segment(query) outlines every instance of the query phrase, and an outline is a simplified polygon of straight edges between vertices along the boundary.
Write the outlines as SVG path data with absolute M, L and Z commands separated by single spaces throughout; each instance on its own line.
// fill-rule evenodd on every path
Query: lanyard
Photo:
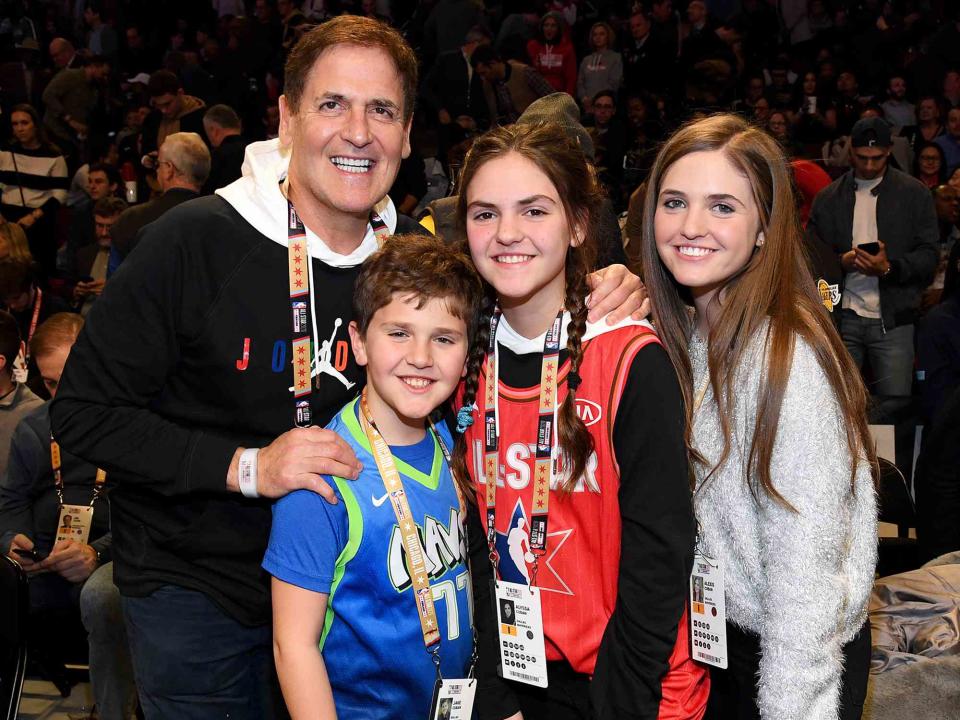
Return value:
M 59 445 L 51 435 L 50 445 L 51 463 L 54 476 L 56 490 L 60 506 L 64 505 L 63 486 L 64 488 L 61 469 L 61 453 Z M 106 478 L 106 471 L 100 468 L 97 468 L 93 493 L 90 506 L 93 506 L 102 493 Z
M 559 351 L 563 314 L 562 308 L 545 336 L 541 370 L 535 466 L 529 537 L 530 552 L 535 556 L 531 576 L 531 586 L 535 585 L 539 559 L 546 551 L 549 492 L 556 469 L 555 453 L 557 432 L 556 421 Z M 484 469 L 486 488 L 488 546 L 495 573 L 497 569 L 497 553 L 495 547 L 496 486 L 499 461 L 499 436 L 497 403 L 498 387 L 498 374 L 496 334 L 501 314 L 499 307 L 491 316 L 485 391 L 485 458 Z
M 296 427 L 308 427 L 312 425 L 312 413 L 310 403 L 312 346 L 311 333 L 313 309 L 310 294 L 312 279 L 312 264 L 305 228 L 291 201 L 288 198 L 288 273 L 292 323 L 294 418 Z M 390 234 L 389 228 L 377 214 L 371 212 L 369 221 L 380 246 Z
M 31 356 L 30 346 L 30 342 L 37 328 L 39 315 L 42 303 L 42 290 L 36 287 L 36 298 L 34 304 L 31 322 L 29 327 L 24 355 L 24 361 L 28 364 Z

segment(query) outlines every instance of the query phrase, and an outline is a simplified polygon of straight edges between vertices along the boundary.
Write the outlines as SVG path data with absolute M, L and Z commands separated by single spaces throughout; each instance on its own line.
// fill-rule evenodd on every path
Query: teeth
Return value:
M 400 378 L 404 383 L 414 388 L 421 389 L 427 387 L 432 381 L 426 379 L 420 378 Z
M 369 171 L 373 164 L 372 160 L 366 159 L 358 159 L 342 157 L 335 157 L 331 159 L 333 164 L 341 170 L 353 173 L 365 173 Z
M 681 255 L 696 257 L 702 257 L 715 251 L 708 248 L 692 246 L 680 246 L 678 249 Z
M 506 264 L 512 264 L 521 263 L 528 260 L 533 256 L 527 255 L 502 255 L 495 258 L 496 262 Z

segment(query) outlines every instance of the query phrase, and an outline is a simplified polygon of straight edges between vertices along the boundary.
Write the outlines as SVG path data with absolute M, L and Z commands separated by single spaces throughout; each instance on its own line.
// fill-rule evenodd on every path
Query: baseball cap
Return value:
M 874 147 L 883 148 L 890 147 L 892 143 L 890 125 L 883 119 L 878 117 L 862 118 L 856 122 L 851 131 L 851 143 L 853 147 Z
M 594 146 L 590 135 L 580 122 L 580 111 L 574 100 L 568 93 L 556 92 L 540 98 L 531 103 L 517 120 L 517 124 L 550 124 L 558 127 L 572 140 L 578 144 L 589 162 L 593 164 L 595 157 Z

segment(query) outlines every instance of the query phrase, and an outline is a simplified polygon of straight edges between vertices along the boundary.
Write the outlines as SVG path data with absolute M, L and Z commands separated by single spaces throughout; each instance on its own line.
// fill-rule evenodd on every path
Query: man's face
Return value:
M 596 123 L 599 127 L 605 127 L 609 124 L 616 112 L 616 107 L 613 99 L 608 96 L 602 96 L 593 103 L 594 116 Z
M 69 62 L 74 54 L 70 46 L 63 42 L 57 42 L 51 45 L 50 52 L 51 57 L 55 65 L 59 68 L 64 68 Z
M 943 84 L 943 94 L 951 96 L 960 94 L 960 74 L 956 71 L 950 71 L 946 73 Z
M 101 170 L 89 172 L 87 182 L 87 190 L 88 194 L 94 202 L 108 196 L 112 190 L 109 179 L 106 173 Z
M 847 95 L 851 95 L 855 94 L 857 87 L 857 82 L 855 76 L 849 72 L 842 72 L 837 79 L 837 88 L 840 93 Z
M 93 81 L 99 84 L 103 84 L 109 79 L 110 67 L 108 64 L 90 65 L 90 76 Z
M 653 18 L 656 22 L 665 22 L 670 19 L 672 12 L 672 0 L 663 0 L 660 2 L 654 2 L 651 11 Z
M 644 39 L 649 33 L 651 25 L 648 19 L 644 15 L 636 14 L 630 17 L 630 31 L 633 39 L 639 41 Z
M 760 78 L 750 78 L 747 89 L 748 93 L 748 97 L 755 102 L 763 95 L 765 88 L 764 81 Z
M 97 242 L 100 247 L 110 247 L 111 243 L 111 231 L 113 226 L 119 217 L 119 214 L 111 216 L 94 215 L 95 223 L 96 238 Z
M 689 5 L 687 9 L 687 17 L 691 24 L 695 25 L 699 24 L 705 20 L 707 13 L 705 4 L 700 0 L 694 0 Z
M 151 105 L 160 112 L 164 118 L 170 120 L 174 119 L 179 115 L 182 105 L 182 88 L 176 93 L 167 93 L 151 98 Z
M 943 222 L 952 224 L 956 223 L 960 214 L 960 193 L 953 187 L 946 185 L 939 188 L 936 193 L 935 198 L 935 203 L 938 219 Z
M 315 63 L 307 79 L 299 108 L 294 109 L 281 97 L 279 130 L 282 143 L 291 147 L 289 178 L 294 187 L 315 206 L 314 211 L 335 221 L 337 217 L 365 215 L 386 195 L 394 181 L 402 159 L 410 154 L 410 119 L 405 122 L 401 78 L 391 58 L 383 49 L 350 45 L 337 45 L 325 51 Z
M 496 63 L 490 62 L 492 63 L 478 63 L 474 71 L 484 80 L 491 83 L 498 79 L 494 67 Z
M 890 79 L 889 86 L 889 93 L 891 97 L 896 100 L 903 100 L 906 94 L 906 83 L 904 79 L 900 77 L 894 77 Z
M 954 108 L 949 111 L 947 118 L 947 128 L 950 135 L 955 139 L 960 140 L 960 108 Z
M 138 49 L 143 46 L 143 42 L 138 30 L 132 27 L 126 30 L 126 39 L 128 47 L 132 49 Z
M 35 356 L 36 362 L 45 386 L 52 398 L 56 396 L 57 389 L 72 345 L 62 345 L 53 348 L 47 353 Z
M 936 101 L 932 98 L 926 98 L 921 101 L 918 107 L 918 119 L 921 121 L 933 121 L 939 118 L 939 109 Z
M 890 148 L 872 147 L 851 147 L 851 162 L 855 170 L 856 176 L 864 180 L 872 180 L 882 175 L 886 167 L 890 152 Z

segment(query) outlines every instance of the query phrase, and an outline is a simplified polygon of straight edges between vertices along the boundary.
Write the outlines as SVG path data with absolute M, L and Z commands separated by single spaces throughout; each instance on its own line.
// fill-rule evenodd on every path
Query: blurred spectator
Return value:
M 799 154 L 801 150 L 795 142 L 791 134 L 791 130 L 786 113 L 780 110 L 774 110 L 769 115 L 765 127 L 767 131 L 779 144 L 783 149 L 788 159 Z
M 43 93 L 43 101 L 45 105 L 44 125 L 53 140 L 69 155 L 78 152 L 79 146 L 87 140 L 91 123 L 100 100 L 102 87 L 106 85 L 110 74 L 110 63 L 104 56 L 92 56 L 81 69 L 64 69 L 53 78 Z
M 58 148 L 48 141 L 36 110 L 30 105 L 15 105 L 10 113 L 13 138 L 0 155 L 0 212 L 7 221 L 16 222 L 26 231 L 32 256 L 42 265 L 44 272 L 49 274 L 54 271 L 56 254 L 55 235 L 56 215 L 66 197 L 69 184 L 66 161 Z M 68 70 L 63 73 L 85 72 Z
M 30 342 L 38 326 L 49 317 L 58 313 L 71 311 L 69 306 L 60 298 L 41 289 L 38 285 L 35 265 L 32 261 L 10 257 L 0 260 L 0 303 L 16 320 L 21 336 L 26 347 L 23 362 L 18 369 L 18 381 L 26 383 L 34 393 L 43 399 L 48 399 L 49 393 L 45 387 L 34 357 L 30 354 Z
M 240 177 L 247 141 L 242 135 L 241 120 L 231 107 L 222 104 L 213 106 L 206 111 L 203 122 L 205 131 L 212 147 L 210 172 L 203 189 L 203 194 L 210 194 L 218 188 L 224 187 Z
M 851 169 L 816 196 L 807 227 L 811 242 L 826 242 L 839 257 L 845 273 L 840 324 L 843 340 L 859 368 L 868 360 L 874 377 L 873 392 L 879 396 L 902 397 L 911 394 L 913 359 L 913 325 L 920 308 L 921 293 L 931 281 L 937 264 L 937 234 L 936 215 L 929 190 L 914 178 L 888 166 L 892 144 L 889 125 L 880 117 L 858 120 L 851 135 Z
M 264 110 L 262 121 L 264 132 L 264 139 L 276 139 L 279 135 L 279 127 L 280 117 L 278 105 L 269 105 Z
M 71 42 L 65 38 L 57 37 L 52 40 L 49 45 L 49 54 L 57 70 L 70 69 L 79 69 L 82 65 L 81 60 Z
M 915 153 L 922 142 L 932 142 L 945 132 L 941 117 L 940 105 L 937 99 L 932 96 L 921 97 L 917 107 L 917 114 L 918 122 L 915 126 L 904 127 L 900 134 L 907 138 Z
M 476 26 L 487 26 L 483 5 L 477 0 L 439 0 L 430 12 L 424 25 L 423 38 L 423 58 L 429 63 L 442 53 L 456 51 L 469 30 Z
M 942 87 L 942 99 L 945 106 L 948 110 L 953 108 L 960 107 L 960 72 L 956 69 L 950 69 L 944 75 Z
M 676 80 L 672 77 L 675 58 L 670 57 L 668 49 L 652 31 L 653 25 L 648 14 L 641 10 L 636 10 L 629 18 L 629 37 L 622 50 L 622 58 L 627 89 L 633 92 L 648 91 L 661 91 L 667 89 Z
M 90 166 L 87 172 L 87 192 L 91 202 L 76 205 L 72 208 L 67 242 L 58 254 L 58 268 L 69 280 L 74 281 L 78 275 L 75 262 L 77 252 L 83 248 L 93 245 L 97 237 L 93 207 L 102 199 L 116 196 L 121 184 L 120 178 L 116 168 L 102 163 L 98 163 Z
M 427 192 L 427 181 L 423 157 L 415 149 L 411 149 L 409 156 L 402 160 L 395 180 L 388 194 L 393 201 L 398 213 L 411 216 L 421 200 Z
M 24 384 L 18 383 L 14 375 L 14 365 L 20 355 L 22 339 L 16 320 L 8 312 L 0 310 L 0 477 L 6 473 L 10 447 L 10 441 L 16 427 L 22 418 L 44 402 Z M 6 543 L 0 543 L 0 551 L 7 552 L 9 537 Z
M 119 198 L 107 196 L 97 201 L 92 210 L 95 222 L 96 240 L 94 244 L 78 249 L 74 263 L 78 280 L 73 290 L 73 301 L 79 312 L 85 317 L 95 301 L 102 293 L 107 281 L 112 241 L 111 236 L 112 229 L 121 215 L 127 208 L 127 204 Z
M 140 27 L 135 24 L 129 24 L 124 31 L 124 44 L 120 55 L 121 61 L 120 66 L 123 71 L 121 77 L 133 78 L 141 74 L 148 75 L 159 66 L 159 56 L 148 47 Z
M 556 91 L 565 92 L 573 96 L 576 92 L 577 74 L 576 55 L 563 17 L 560 13 L 552 11 L 545 14 L 541 20 L 538 35 L 527 43 L 526 50 L 531 66 L 539 72 Z
M 297 0 L 277 0 L 277 9 L 281 22 L 281 47 L 284 59 L 289 52 L 299 39 L 305 29 L 309 28 L 309 23 L 300 8 L 301 2 Z
M 936 305 L 941 301 L 946 283 L 946 278 L 949 265 L 948 260 L 960 234 L 958 227 L 960 220 L 960 191 L 948 185 L 944 184 L 932 189 L 937 216 L 939 233 L 938 254 L 938 262 L 935 274 L 930 284 L 924 293 L 922 301 L 922 309 L 926 310 Z
M 960 167 L 948 176 L 947 184 L 960 190 Z
M 893 74 L 889 79 L 886 92 L 888 97 L 881 105 L 886 119 L 893 127 L 895 132 L 899 132 L 901 128 L 917 125 L 915 106 L 907 100 L 907 85 L 906 80 L 901 74 Z
M 915 155 L 913 170 L 913 175 L 930 189 L 934 188 L 946 182 L 947 176 L 947 169 L 946 158 L 942 149 L 937 143 L 924 141 L 919 147 Z
M 514 60 L 503 61 L 497 52 L 489 45 L 481 45 L 474 50 L 470 60 L 475 73 L 483 79 L 485 95 L 491 124 L 509 124 L 514 122 L 532 102 L 541 97 L 552 94 L 554 90 L 538 72 L 529 66 Z
M 98 0 L 87 0 L 84 12 L 84 21 L 88 29 L 87 36 L 87 48 L 91 55 L 99 55 L 105 57 L 113 64 L 116 60 L 118 55 L 119 45 L 116 32 L 109 24 L 105 23 L 102 17 L 102 3 Z
M 619 185 L 622 175 L 623 161 L 626 150 L 626 129 L 617 114 L 617 104 L 613 91 L 606 90 L 598 93 L 592 99 L 592 134 L 594 141 L 594 163 L 599 172 L 600 178 L 615 206 L 618 204 L 620 190 Z
M 0 219 L 0 259 L 11 258 L 28 262 L 33 262 L 29 249 L 26 235 L 20 225 Z
M 582 104 L 585 113 L 591 112 L 591 100 L 599 91 L 606 90 L 619 91 L 623 81 L 623 67 L 621 55 L 613 49 L 615 35 L 611 26 L 604 22 L 596 22 L 591 28 L 589 38 L 591 53 L 581 60 L 577 82 L 577 97 Z
M 673 7 L 672 0 L 650 0 L 650 16 L 653 22 L 655 36 L 661 44 L 665 47 L 667 56 L 676 59 L 680 56 L 680 27 L 679 18 Z
M 715 26 L 709 15 L 707 5 L 703 0 L 691 0 L 687 6 L 687 23 L 684 24 L 685 34 L 682 41 L 681 61 L 688 70 L 701 61 L 718 58 L 729 59 L 729 53 L 726 47 L 717 35 Z
M 836 131 L 836 112 L 831 106 L 829 98 L 820 90 L 816 73 L 807 70 L 803 75 L 797 89 L 788 117 L 793 125 L 795 139 L 802 144 L 822 144 Z
M 946 132 L 935 139 L 935 141 L 943 150 L 946 157 L 947 165 L 947 172 L 952 174 L 954 170 L 960 167 L 960 107 L 951 107 L 947 114 Z
M 860 117 L 866 103 L 859 93 L 859 84 L 856 74 L 852 68 L 846 68 L 838 76 L 836 82 L 836 89 L 835 108 L 837 119 L 837 130 L 842 135 L 849 135 L 852 127 Z
M 648 98 L 640 94 L 631 93 L 626 98 L 627 126 L 626 148 L 623 163 L 623 184 L 622 197 L 628 197 L 632 190 L 645 180 L 654 160 L 664 131 L 656 121 L 656 109 Z
M 203 126 L 205 103 L 199 98 L 184 94 L 181 82 L 177 75 L 167 70 L 159 70 L 151 75 L 147 90 L 153 110 L 143 122 L 141 137 L 142 153 L 149 154 L 156 152 L 167 136 L 181 132 L 197 133 L 206 144 L 207 140 Z
M 159 150 L 157 165 L 157 179 L 162 195 L 148 202 L 125 210 L 113 226 L 111 234 L 113 245 L 122 261 L 135 248 L 140 229 L 158 218 L 171 208 L 198 196 L 210 172 L 211 160 L 210 153 L 200 136 L 195 133 L 179 132 L 167 136 Z

